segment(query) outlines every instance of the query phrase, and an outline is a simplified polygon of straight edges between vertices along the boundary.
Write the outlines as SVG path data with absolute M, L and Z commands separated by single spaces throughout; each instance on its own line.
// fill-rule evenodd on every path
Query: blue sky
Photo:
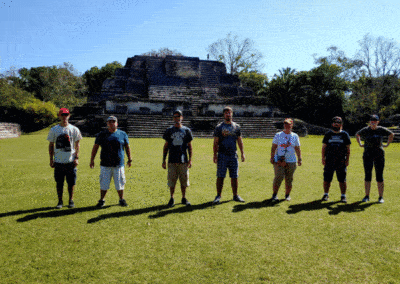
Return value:
M 354 56 L 358 48 L 358 42 L 367 32 L 374 36 L 382 36 L 400 42 L 400 3 L 396 0 L 285 0 L 278 1 L 262 0 L 241 1 L 233 0 L 70 0 L 63 1 L 52 0 L 0 0 L 0 73 L 7 71 L 11 66 L 15 68 L 60 65 L 64 62 L 70 62 L 78 71 L 82 73 L 94 66 L 101 67 L 112 61 L 119 61 L 124 65 L 128 57 L 164 47 L 176 50 L 187 56 L 207 58 L 207 46 L 231 32 L 243 38 L 247 37 L 253 40 L 257 49 L 263 54 L 264 71 L 270 78 L 282 68 L 290 67 L 299 71 L 313 69 L 314 65 L 313 54 L 326 55 L 326 49 L 334 44 L 350 56 Z

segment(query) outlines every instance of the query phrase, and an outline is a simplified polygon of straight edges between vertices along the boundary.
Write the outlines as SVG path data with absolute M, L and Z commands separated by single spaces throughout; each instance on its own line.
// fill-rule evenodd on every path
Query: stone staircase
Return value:
M 393 131 L 395 135 L 394 138 L 393 142 L 398 142 L 399 144 L 400 140 L 400 128 L 396 129 L 391 129 L 392 133 Z
M 9 138 L 16 138 L 20 136 L 21 134 L 20 125 L 19 125 L 15 123 L 0 123 L 0 139 Z
M 129 115 L 125 118 L 127 123 L 122 123 L 120 128 L 128 133 L 129 137 L 154 138 L 162 137 L 165 129 L 173 125 L 172 117 L 168 117 L 161 115 Z M 275 119 L 271 118 L 251 117 L 235 117 L 234 121 L 241 125 L 242 135 L 245 138 L 272 138 L 278 130 L 275 128 Z M 196 117 L 190 117 L 184 117 L 183 125 L 191 128 L 194 137 L 200 137 L 209 138 L 213 137 L 213 133 L 215 126 L 223 120 L 220 118 Z M 197 127 L 201 125 L 206 127 Z

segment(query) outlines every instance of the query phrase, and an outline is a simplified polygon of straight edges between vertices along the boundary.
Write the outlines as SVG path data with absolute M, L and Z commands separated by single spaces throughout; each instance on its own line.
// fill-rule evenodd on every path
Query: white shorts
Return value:
M 124 186 L 126 182 L 125 175 L 124 166 L 120 167 L 107 167 L 101 166 L 100 169 L 101 169 L 100 174 L 100 189 L 104 191 L 106 191 L 110 188 L 111 178 L 115 179 L 114 180 L 114 184 L 117 191 L 122 190 L 124 190 Z

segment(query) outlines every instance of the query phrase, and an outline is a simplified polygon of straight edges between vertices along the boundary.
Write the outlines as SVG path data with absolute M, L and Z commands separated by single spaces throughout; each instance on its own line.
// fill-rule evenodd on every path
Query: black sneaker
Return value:
M 329 197 L 329 195 L 325 194 L 324 194 L 321 200 L 322 201 L 328 201 Z
M 174 202 L 174 198 L 171 197 L 167 205 L 169 207 L 174 207 L 175 203 Z
M 181 202 L 182 204 L 187 206 L 191 206 L 191 204 L 186 198 L 182 198 Z
M 103 208 L 105 203 L 105 200 L 99 200 L 96 206 L 96 207 L 101 208 Z
M 61 209 L 63 206 L 63 201 L 59 201 L 56 207 L 56 209 Z
M 69 202 L 68 208 L 74 208 L 75 206 L 74 202 L 75 201 L 71 200 Z
M 346 196 L 341 196 L 341 202 L 343 203 L 347 203 L 347 201 Z
M 239 195 L 235 195 L 234 197 L 233 195 L 233 200 L 237 202 L 244 202 L 246 201 L 242 199 Z
M 369 196 L 367 195 L 363 198 L 362 202 L 368 202 L 369 200 Z
M 119 201 L 119 205 L 123 207 L 127 207 L 128 205 L 125 199 L 120 199 Z
M 271 199 L 272 202 L 278 202 L 279 200 L 277 197 L 277 195 L 273 195 Z

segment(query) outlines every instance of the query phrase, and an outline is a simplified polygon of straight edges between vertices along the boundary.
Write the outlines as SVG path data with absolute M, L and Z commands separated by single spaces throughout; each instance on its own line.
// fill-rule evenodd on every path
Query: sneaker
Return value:
M 286 195 L 285 198 L 286 201 L 290 201 L 291 199 L 290 195 Z
M 63 206 L 63 201 L 59 201 L 56 207 L 56 209 L 61 209 Z
M 123 207 L 127 207 L 128 205 L 125 199 L 120 199 L 119 201 L 119 205 Z
M 324 194 L 321 200 L 322 201 L 328 201 L 329 197 L 329 195 L 328 194 Z
M 271 201 L 276 202 L 280 201 L 279 200 L 276 195 L 273 195 L 271 199 Z
M 346 196 L 341 196 L 341 202 L 343 203 L 347 203 L 347 201 Z
M 369 200 L 369 196 L 365 196 L 362 201 L 363 202 L 368 202 Z
M 245 202 L 239 195 L 235 195 L 234 197 L 233 195 L 233 200 L 237 202 Z
M 105 200 L 99 200 L 96 206 L 96 207 L 101 208 L 103 208 L 105 203 Z
M 383 197 L 379 197 L 378 202 L 380 203 L 384 203 L 384 201 Z
M 221 196 L 217 195 L 214 200 L 213 203 L 214 204 L 219 204 L 221 200 Z
M 68 208 L 74 208 L 75 206 L 74 202 L 75 201 L 71 200 L 69 202 Z
M 175 203 L 174 202 L 174 198 L 171 197 L 167 205 L 169 207 L 174 207 Z
M 191 206 L 191 204 L 186 198 L 182 198 L 181 202 L 182 204 L 187 206 Z

